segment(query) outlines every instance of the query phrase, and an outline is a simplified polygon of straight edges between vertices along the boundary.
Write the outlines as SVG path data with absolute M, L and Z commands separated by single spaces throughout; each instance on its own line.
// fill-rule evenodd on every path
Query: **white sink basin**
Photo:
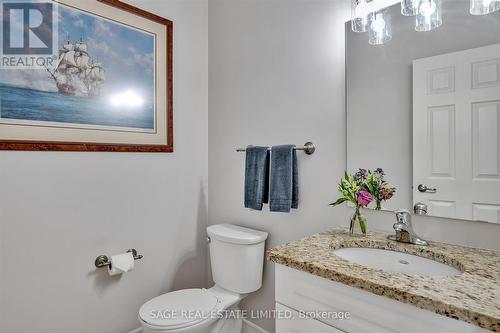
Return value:
M 460 275 L 461 271 L 447 265 L 425 258 L 409 254 L 387 250 L 368 248 L 341 248 L 333 251 L 334 254 L 344 259 L 369 268 L 379 269 L 391 273 L 402 273 L 410 275 L 433 276 L 441 276 Z

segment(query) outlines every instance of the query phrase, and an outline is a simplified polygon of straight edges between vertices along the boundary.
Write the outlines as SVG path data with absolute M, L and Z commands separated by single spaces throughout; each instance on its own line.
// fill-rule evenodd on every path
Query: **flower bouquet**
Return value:
M 346 202 L 351 202 L 355 207 L 355 212 L 351 219 L 349 230 L 350 234 L 359 234 L 366 235 L 366 219 L 361 213 L 361 208 L 366 207 L 374 201 L 376 206 L 375 209 L 380 210 L 382 201 L 387 201 L 393 197 L 396 189 L 390 186 L 384 178 L 385 174 L 381 168 L 378 168 L 374 171 L 361 169 L 353 175 L 346 172 L 339 185 L 338 189 L 342 196 L 336 201 L 329 206 L 336 206 Z

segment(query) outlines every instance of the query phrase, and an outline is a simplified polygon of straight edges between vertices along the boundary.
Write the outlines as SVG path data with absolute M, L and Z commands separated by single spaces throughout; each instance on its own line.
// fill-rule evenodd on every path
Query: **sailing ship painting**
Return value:
M 33 69 L 0 69 L 0 124 L 7 124 L 73 128 L 111 131 L 146 132 L 156 133 L 155 35 L 149 32 L 61 4 L 57 8 L 58 30 L 58 55 L 49 67 Z
M 57 87 L 59 93 L 72 96 L 81 96 L 85 97 L 92 96 L 100 96 L 102 86 L 106 80 L 105 71 L 101 63 L 93 59 L 89 53 L 87 44 L 81 39 L 77 42 L 71 42 L 68 35 L 67 40 L 61 48 L 59 52 L 59 57 L 53 72 L 48 68 L 46 68 L 53 79 Z

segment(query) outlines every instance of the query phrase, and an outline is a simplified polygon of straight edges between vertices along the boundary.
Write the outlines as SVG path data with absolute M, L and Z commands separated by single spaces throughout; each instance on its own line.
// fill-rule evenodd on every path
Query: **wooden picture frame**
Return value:
M 166 40 L 157 41 L 155 33 L 154 53 L 154 84 L 155 89 L 154 98 L 154 112 L 155 132 L 150 134 L 155 136 L 156 143 L 140 142 L 105 142 L 69 140 L 38 140 L 19 138 L 13 139 L 4 137 L 1 126 L 14 126 L 0 124 L 0 150 L 23 150 L 46 151 L 101 151 L 124 152 L 174 152 L 173 139 L 173 22 L 169 20 L 118 0 L 96 0 L 96 3 L 102 4 L 120 12 L 116 15 L 125 16 L 132 15 L 149 21 L 165 29 L 164 34 Z M 158 88 L 160 79 L 158 75 L 159 68 L 165 68 L 166 78 L 164 82 L 162 91 Z M 164 106 L 159 103 L 160 98 L 164 99 Z M 64 128 L 65 132 L 71 133 L 72 129 Z M 128 133 L 124 132 L 119 134 L 126 138 Z M 162 42 L 165 49 L 158 50 Z M 148 133 L 139 135 L 147 138 Z M 159 59 L 160 54 L 164 55 L 163 59 Z M 116 24 L 125 24 L 117 20 Z M 160 118 L 158 112 L 164 112 Z M 58 129 L 49 129 L 55 133 Z M 92 129 L 87 132 L 99 131 Z M 23 131 L 30 126 L 24 126 Z M 159 60 L 165 63 L 160 65 Z M 73 7 L 77 10 L 82 9 Z M 162 132 L 161 137 L 158 135 Z

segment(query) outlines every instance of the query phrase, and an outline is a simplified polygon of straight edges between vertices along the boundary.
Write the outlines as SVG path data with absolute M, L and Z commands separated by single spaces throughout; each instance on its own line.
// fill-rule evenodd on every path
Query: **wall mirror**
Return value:
M 360 168 L 383 168 L 390 183 L 398 189 L 392 200 L 383 203 L 383 210 L 407 209 L 412 211 L 416 203 L 425 203 L 427 215 L 451 218 L 500 223 L 500 32 L 500 10 L 486 15 L 471 15 L 469 0 L 438 0 L 442 23 L 439 27 L 430 31 L 416 31 L 416 16 L 402 16 L 400 1 L 384 9 L 385 21 L 375 27 L 391 35 L 382 45 L 371 45 L 371 33 L 353 32 L 352 22 L 346 22 L 347 168 L 351 173 Z

